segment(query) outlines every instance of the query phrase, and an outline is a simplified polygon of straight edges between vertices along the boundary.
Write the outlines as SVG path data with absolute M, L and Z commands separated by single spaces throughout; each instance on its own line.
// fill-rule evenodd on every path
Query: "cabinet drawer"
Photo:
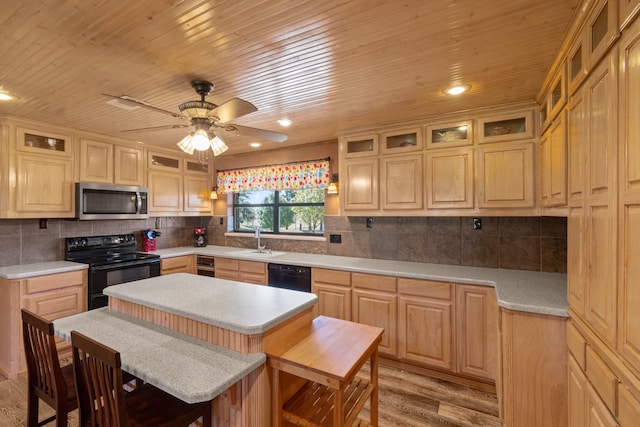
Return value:
M 385 276 L 356 273 L 352 273 L 352 283 L 354 287 L 379 291 L 392 292 L 397 292 L 397 278 L 390 276 Z
M 581 369 L 584 371 L 586 370 L 586 362 L 585 355 L 586 341 L 582 335 L 577 329 L 571 322 L 567 322 L 567 328 L 566 335 L 567 345 L 569 350 L 574 357 Z
M 238 275 L 238 281 L 252 284 L 261 285 L 267 285 L 266 275 L 258 273 L 259 274 L 244 272 L 240 272 Z
M 618 396 L 619 400 L 618 405 L 618 419 L 621 426 L 632 426 L 637 424 L 640 419 L 640 401 L 638 401 L 624 384 L 620 383 L 618 385 Z
M 239 261 L 234 259 L 220 258 L 216 258 L 215 261 L 216 269 L 220 269 L 238 271 L 239 269 Z
M 312 276 L 313 282 L 318 282 L 349 286 L 351 285 L 351 273 L 343 271 L 331 270 L 314 268 L 312 271 Z
M 86 270 L 82 270 L 80 271 L 75 271 L 30 278 L 24 280 L 25 287 L 24 290 L 26 294 L 30 294 L 39 292 L 48 291 L 65 287 L 76 286 L 84 286 L 86 283 Z
M 609 410 L 615 414 L 616 402 L 617 378 L 602 359 L 591 346 L 586 346 L 586 373 L 589 380 L 597 391 L 601 399 L 605 403 Z
M 410 295 L 447 300 L 453 300 L 453 284 L 445 282 L 441 282 L 417 279 L 399 278 L 398 281 L 398 290 L 400 294 Z
M 84 287 L 70 287 L 58 290 L 40 293 L 36 295 L 25 297 L 23 304 L 24 308 L 37 314 L 51 321 L 60 318 L 79 313 L 85 310 L 86 300 Z
M 191 256 L 177 256 L 179 257 L 165 258 L 161 260 L 162 266 L 162 270 L 166 270 L 181 269 L 188 268 L 190 265 Z
M 252 273 L 262 275 L 266 275 L 267 273 L 266 263 L 261 262 L 249 261 L 238 261 L 239 271 L 248 273 Z

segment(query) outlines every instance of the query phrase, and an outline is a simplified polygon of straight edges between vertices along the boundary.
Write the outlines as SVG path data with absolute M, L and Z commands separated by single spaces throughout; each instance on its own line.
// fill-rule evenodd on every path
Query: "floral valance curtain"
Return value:
M 317 188 L 325 189 L 330 179 L 330 166 L 328 160 L 320 160 L 296 163 L 291 163 L 223 171 L 217 173 L 217 189 L 219 193 L 232 193 L 263 190 L 293 190 Z

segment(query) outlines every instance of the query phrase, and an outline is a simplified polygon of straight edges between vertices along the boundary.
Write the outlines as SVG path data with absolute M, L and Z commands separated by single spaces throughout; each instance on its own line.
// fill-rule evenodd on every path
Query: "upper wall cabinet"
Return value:
M 619 30 L 617 17 L 618 15 L 618 3 L 614 0 L 601 0 L 596 3 L 594 8 L 591 12 L 585 26 L 587 49 L 587 69 L 592 70 L 600 61 L 619 36 Z
M 473 129 L 471 120 L 458 121 L 445 123 L 434 124 L 426 126 L 426 149 L 432 149 L 455 147 L 473 144 Z
M 73 137 L 69 134 L 65 134 L 52 129 L 35 129 L 16 126 L 15 156 L 10 156 L 11 160 L 9 168 L 10 172 L 15 174 L 16 184 L 8 191 L 14 193 L 15 206 L 6 206 L 5 217 L 28 218 L 47 216 L 66 218 L 74 216 L 73 192 Z
M 588 75 L 587 70 L 587 42 L 585 42 L 586 34 L 584 31 L 577 35 L 568 53 L 566 64 L 566 71 L 567 75 L 566 79 L 567 83 L 567 92 L 571 96 L 582 83 Z
M 631 24 L 631 23 L 636 17 L 640 11 L 640 0 L 619 0 L 619 12 L 620 30 L 622 30 Z
M 353 158 L 377 155 L 379 151 L 379 138 L 378 134 L 372 133 L 373 134 L 358 135 L 341 138 L 340 151 L 341 155 L 345 158 Z
M 383 132 L 380 137 L 382 152 L 387 154 L 411 151 L 418 151 L 423 149 L 422 127 L 416 127 L 414 128 L 401 129 Z
M 379 178 L 378 165 L 379 160 L 376 157 L 371 159 L 349 159 L 341 164 L 343 182 L 341 194 L 345 211 L 360 210 L 377 210 L 379 207 L 379 195 L 378 182 Z
M 511 113 L 500 115 L 478 118 L 478 143 L 487 143 L 505 141 L 511 141 L 519 139 L 528 139 L 533 138 L 534 133 L 533 114 L 530 110 L 517 113 Z
M 381 185 L 380 194 L 382 201 L 382 209 L 423 209 L 423 174 L 422 153 L 414 153 L 405 155 L 389 157 L 383 157 L 380 161 L 381 175 L 380 179 Z
M 79 181 L 84 182 L 92 182 L 125 185 L 135 185 L 140 186 L 144 184 L 143 150 L 139 148 L 117 145 L 112 143 L 96 141 L 85 138 L 81 138 L 79 144 L 79 157 L 78 161 L 79 173 Z

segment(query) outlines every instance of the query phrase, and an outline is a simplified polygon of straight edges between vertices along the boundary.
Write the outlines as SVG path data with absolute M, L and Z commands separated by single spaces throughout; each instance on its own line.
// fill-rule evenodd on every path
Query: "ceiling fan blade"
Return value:
M 165 114 L 184 120 L 189 120 L 189 119 L 180 114 L 166 110 L 156 107 L 151 106 L 139 101 L 132 99 L 127 96 L 119 96 L 102 93 L 102 95 L 112 98 L 116 99 L 124 103 L 141 107 L 154 111 Z
M 177 124 L 175 125 L 169 125 L 153 127 L 142 128 L 123 130 L 121 132 L 129 133 L 142 132 L 151 131 L 176 129 L 192 127 L 188 124 Z
M 260 129 L 244 126 L 232 124 L 222 126 L 225 131 L 235 133 L 242 136 L 252 137 L 262 139 L 264 139 L 276 142 L 282 142 L 286 141 L 288 137 L 286 134 Z
M 256 111 L 257 109 L 252 103 L 238 98 L 234 98 L 226 102 L 209 111 L 207 115 L 211 118 L 213 117 L 217 118 L 215 122 L 225 123 L 234 119 Z

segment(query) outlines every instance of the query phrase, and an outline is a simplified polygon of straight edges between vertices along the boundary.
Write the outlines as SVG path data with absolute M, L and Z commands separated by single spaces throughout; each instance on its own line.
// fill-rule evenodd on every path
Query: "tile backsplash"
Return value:
M 269 248 L 283 251 L 459 265 L 566 273 L 567 220 L 561 217 L 482 217 L 482 229 L 473 230 L 473 217 L 373 217 L 371 228 L 367 228 L 365 217 L 349 217 L 327 216 L 325 220 L 326 242 L 282 239 L 268 239 Z M 227 218 L 217 217 L 166 217 L 137 220 L 104 221 L 48 220 L 47 229 L 39 229 L 39 219 L 0 220 L 0 238 L 6 243 L 0 246 L 0 266 L 6 266 L 64 259 L 64 237 L 93 236 L 126 233 L 135 233 L 141 250 L 141 231 L 149 227 L 163 233 L 157 240 L 157 249 L 181 246 L 193 246 L 193 227 L 208 227 L 209 244 L 242 247 L 254 247 L 254 240 L 241 237 L 225 236 Z M 341 244 L 328 242 L 330 233 L 340 235 Z

